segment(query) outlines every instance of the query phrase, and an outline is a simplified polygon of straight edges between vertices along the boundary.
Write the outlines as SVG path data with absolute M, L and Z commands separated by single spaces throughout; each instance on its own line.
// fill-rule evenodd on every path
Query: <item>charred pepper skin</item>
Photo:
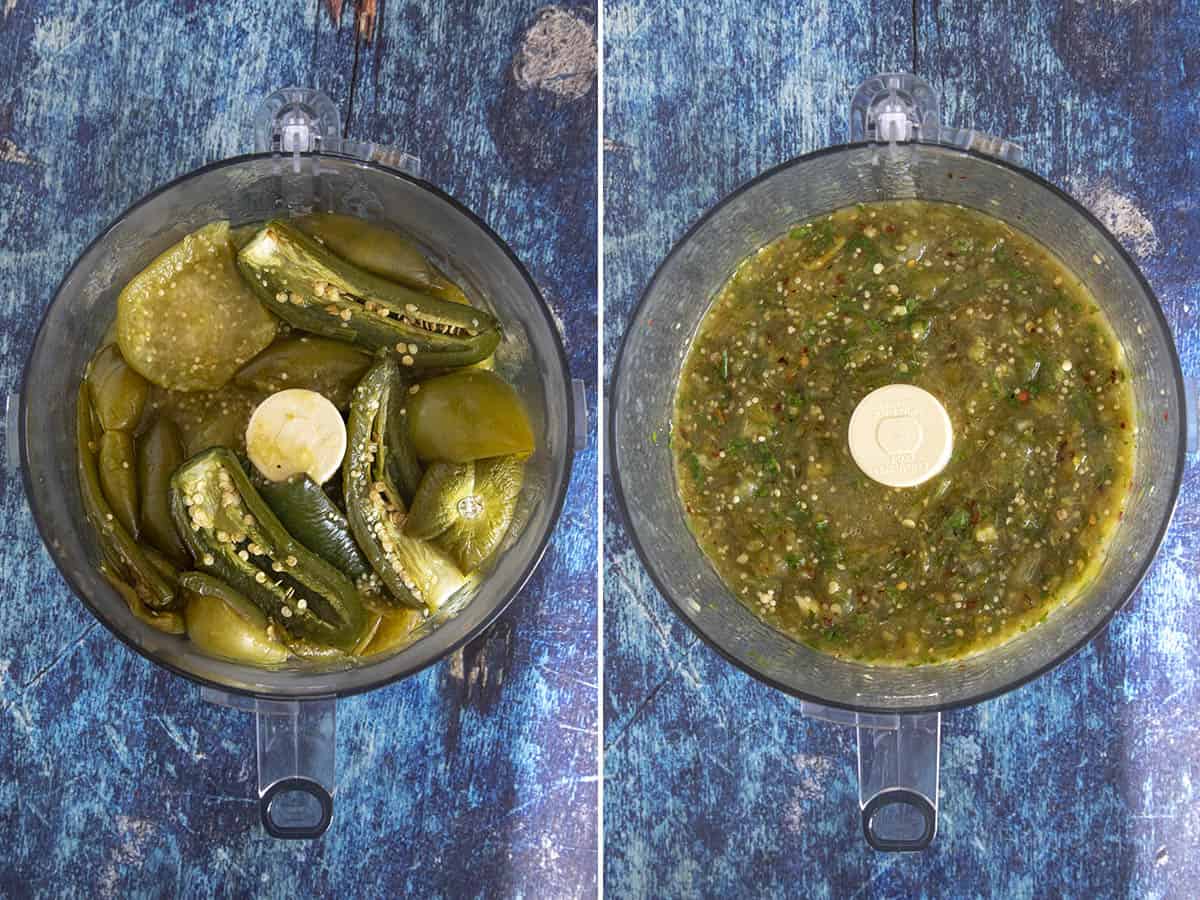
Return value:
M 154 610 L 168 609 L 175 603 L 176 593 L 171 583 L 150 560 L 133 537 L 120 522 L 106 499 L 101 486 L 97 456 L 99 448 L 89 390 L 85 384 L 80 386 L 77 398 L 77 471 L 81 500 L 85 514 L 94 527 L 102 553 L 107 561 L 106 574 L 132 589 L 137 600 Z M 139 612 L 131 605 L 136 616 Z
M 340 572 L 300 544 L 286 530 L 255 489 L 234 454 L 226 448 L 212 448 L 189 459 L 171 478 L 171 511 L 177 527 L 195 560 L 197 569 L 217 577 L 256 604 L 281 629 L 291 635 L 348 651 L 357 646 L 368 621 L 367 612 L 353 584 Z
M 259 488 L 263 498 L 290 534 L 306 547 L 358 583 L 359 579 L 369 578 L 373 571 L 351 534 L 347 519 L 328 497 L 322 488 L 306 474 L 300 474 L 279 482 L 269 482 L 264 479 Z
M 342 259 L 289 223 L 275 220 L 267 224 L 238 254 L 238 268 L 268 309 L 298 329 L 389 353 L 404 366 L 419 369 L 459 367 L 479 362 L 491 354 L 501 340 L 497 321 L 483 310 L 434 297 L 387 280 Z

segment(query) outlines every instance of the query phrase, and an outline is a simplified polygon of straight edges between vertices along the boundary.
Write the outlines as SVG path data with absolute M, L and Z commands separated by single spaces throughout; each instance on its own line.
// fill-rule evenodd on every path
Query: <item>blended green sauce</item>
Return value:
M 799 641 L 840 657 L 887 664 L 921 665 L 947 661 L 997 644 L 1043 620 L 1058 603 L 1069 602 L 1099 567 L 1130 490 L 1137 419 L 1122 353 L 1109 325 L 1085 286 L 1043 246 L 995 218 L 964 208 L 919 200 L 850 207 L 797 227 L 745 260 L 716 296 L 691 346 L 680 377 L 671 438 L 679 490 L 693 534 L 730 590 L 761 619 Z M 948 411 L 954 434 L 954 456 L 939 474 L 915 488 L 889 488 L 865 476 L 850 456 L 846 426 L 858 402 L 875 388 L 907 382 L 931 392 Z

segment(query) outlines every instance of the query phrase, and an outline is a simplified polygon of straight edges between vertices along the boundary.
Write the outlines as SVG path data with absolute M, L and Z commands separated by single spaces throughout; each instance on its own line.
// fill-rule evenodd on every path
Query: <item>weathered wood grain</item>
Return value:
M 203 704 L 194 686 L 151 666 L 114 641 L 67 591 L 39 541 L 15 473 L 0 476 L 0 811 L 0 894 L 62 896 L 592 896 L 596 890 L 595 446 L 578 456 L 568 504 L 554 540 L 529 586 L 484 638 L 419 677 L 340 704 L 336 817 L 326 837 L 311 846 L 272 841 L 261 831 L 254 803 L 253 725 L 249 716 Z M 144 192 L 201 164 L 250 148 L 250 120 L 258 100 L 280 85 L 321 87 L 337 101 L 354 136 L 399 144 L 423 157 L 427 177 L 482 215 L 526 262 L 565 326 L 572 371 L 595 388 L 595 86 L 567 99 L 540 82 L 514 88 L 511 67 L 539 13 L 530 0 L 489 0 L 471 6 L 381 2 L 375 43 L 356 43 L 351 15 L 335 30 L 323 2 L 159 2 L 5 0 L 0 17 L 0 387 L 14 390 L 41 311 L 69 263 L 98 230 Z M 550 172 L 526 165 L 523 153 L 556 141 Z M 566 11 L 594 43 L 592 7 L 578 3 Z M 520 123 L 502 113 L 514 103 L 526 111 Z
M 644 574 L 606 491 L 606 887 L 614 896 L 989 897 L 1077 896 L 1186 897 L 1194 895 L 1200 855 L 1200 734 L 1192 711 L 1200 700 L 1195 660 L 1200 629 L 1192 609 L 1197 574 L 1197 479 L 1191 472 L 1165 549 L 1140 593 L 1103 636 L 1056 671 L 1011 695 L 944 717 L 940 832 L 932 850 L 912 858 L 875 854 L 863 843 L 858 818 L 853 732 L 800 718 L 797 703 L 729 667 L 679 623 Z M 1028 166 L 1081 196 L 1138 257 L 1168 312 L 1188 375 L 1200 366 L 1195 331 L 1197 266 L 1188 244 L 1196 229 L 1197 160 L 1186 136 L 1196 122 L 1197 22 L 1195 4 L 1144 2 L 954 4 L 921 0 L 917 4 L 711 3 L 704 13 L 674 4 L 625 2 L 606 7 L 606 360 L 611 361 L 633 304 L 655 267 L 689 223 L 738 183 L 775 162 L 845 137 L 845 97 L 865 74 L 912 63 L 942 91 L 946 120 L 1006 135 L 1026 145 Z

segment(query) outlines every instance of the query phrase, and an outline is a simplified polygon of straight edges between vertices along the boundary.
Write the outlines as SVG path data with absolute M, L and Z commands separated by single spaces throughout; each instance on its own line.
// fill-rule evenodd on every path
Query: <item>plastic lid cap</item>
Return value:
M 893 487 L 911 487 L 919 485 L 938 474 L 948 464 L 953 448 L 952 423 L 942 404 L 929 392 L 910 384 L 893 384 L 875 390 L 861 400 L 851 417 L 848 428 L 848 438 L 851 455 L 864 474 L 877 482 Z

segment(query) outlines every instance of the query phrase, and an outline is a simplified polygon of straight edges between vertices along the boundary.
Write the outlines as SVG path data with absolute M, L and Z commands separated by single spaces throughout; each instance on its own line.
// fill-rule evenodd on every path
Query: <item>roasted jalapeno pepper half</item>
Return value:
M 122 590 L 134 614 L 144 619 L 141 608 L 132 603 L 130 596 L 136 597 L 140 603 L 154 610 L 161 610 L 171 606 L 175 598 L 175 590 L 167 577 L 153 564 L 133 537 L 121 523 L 109 504 L 101 485 L 97 458 L 99 447 L 87 385 L 81 385 L 77 398 L 77 471 L 81 500 L 86 517 L 94 526 L 101 551 L 107 562 L 105 573 L 113 581 L 131 589 L 132 595 Z
M 384 358 L 371 369 L 357 388 L 352 398 L 348 429 L 348 447 L 343 466 L 343 488 L 351 530 L 375 571 L 394 599 L 402 605 L 435 609 L 464 584 L 465 578 L 448 557 L 430 543 L 403 534 L 406 504 L 389 471 L 390 448 L 388 417 L 395 405 L 391 402 L 393 393 L 404 389 L 395 362 Z
M 177 528 L 191 551 L 198 569 L 217 577 L 257 605 L 279 627 L 293 635 L 346 650 L 355 648 L 367 623 L 367 615 L 353 584 L 341 573 L 300 544 L 288 533 L 250 482 L 233 452 L 225 448 L 213 448 L 189 459 L 171 478 L 171 509 Z
M 312 478 L 303 473 L 279 482 L 263 481 L 260 485 L 260 491 L 264 499 L 291 535 L 307 548 L 346 574 L 357 583 L 360 579 L 369 578 L 373 571 L 353 538 L 346 518 Z
M 170 419 L 160 416 L 137 442 L 137 475 L 142 534 L 155 546 L 177 565 L 184 565 L 188 559 L 187 552 L 177 532 L 170 513 L 169 498 L 170 477 L 185 459 L 178 429 Z
M 389 353 L 405 366 L 422 369 L 466 366 L 484 359 L 496 348 L 501 334 L 494 318 L 482 310 L 430 296 L 387 280 L 340 258 L 294 226 L 278 220 L 270 222 L 238 254 L 238 266 L 265 306 L 298 329 Z

